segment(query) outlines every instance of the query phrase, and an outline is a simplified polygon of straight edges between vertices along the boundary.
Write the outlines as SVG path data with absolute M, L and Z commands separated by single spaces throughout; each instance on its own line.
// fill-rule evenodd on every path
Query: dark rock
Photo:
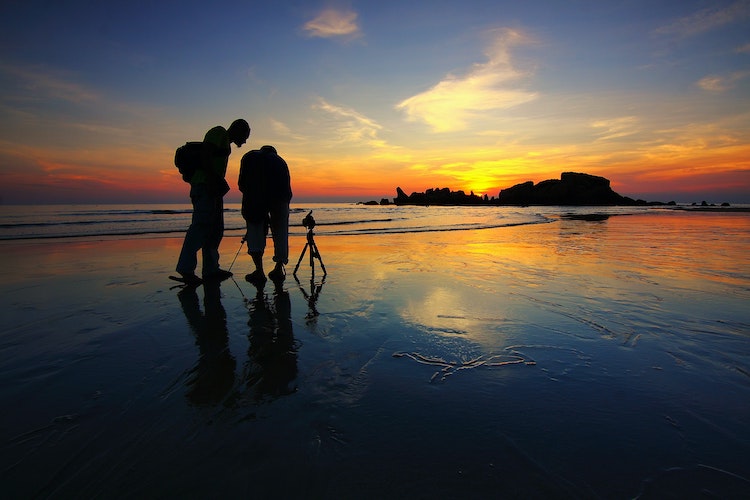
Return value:
M 611 190 L 609 179 L 582 173 L 564 172 L 559 180 L 546 180 L 535 185 L 530 181 L 502 190 L 498 197 L 498 204 L 503 205 L 620 205 L 639 204 L 630 199 L 624 197 Z
M 592 214 L 565 214 L 560 217 L 568 220 L 581 220 L 591 222 L 599 222 L 608 220 L 610 216 L 609 214 L 599 214 L 596 213 Z
M 501 190 L 497 201 L 502 204 L 515 205 L 521 205 L 528 204 L 528 200 L 533 199 L 534 188 L 534 184 L 531 180 L 527 182 L 513 186 L 509 188 Z
M 463 191 L 452 191 L 448 188 L 431 188 L 422 193 L 414 192 L 408 196 L 400 187 L 396 187 L 397 195 L 392 201 L 397 205 L 515 205 L 519 206 L 540 205 L 554 205 L 593 206 L 597 205 L 614 206 L 638 206 L 665 205 L 661 202 L 649 202 L 622 196 L 612 190 L 608 178 L 583 173 L 571 172 L 562 172 L 561 178 L 542 181 L 535 185 L 532 180 L 501 190 L 498 197 L 478 196 L 472 192 L 468 195 Z
M 427 189 L 424 193 L 414 192 L 407 197 L 401 188 L 397 188 L 397 196 L 393 202 L 398 205 L 463 205 L 480 204 L 484 203 L 483 198 L 472 193 L 468 195 L 462 190 L 456 191 L 452 191 L 448 188 L 433 188 Z

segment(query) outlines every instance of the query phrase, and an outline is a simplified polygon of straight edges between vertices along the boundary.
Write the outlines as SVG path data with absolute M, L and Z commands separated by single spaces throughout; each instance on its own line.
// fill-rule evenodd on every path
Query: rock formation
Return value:
M 633 200 L 629 200 L 613 191 L 610 186 L 610 181 L 606 178 L 582 173 L 564 172 L 559 180 L 546 180 L 535 185 L 529 181 L 500 191 L 497 202 L 501 205 L 625 205 L 634 204 Z
M 583 173 L 563 172 L 560 179 L 545 180 L 536 184 L 530 181 L 501 190 L 497 198 L 480 197 L 472 193 L 467 195 L 464 191 L 451 191 L 447 188 L 429 189 L 423 193 L 414 192 L 408 196 L 400 187 L 396 187 L 397 195 L 393 200 L 396 205 L 572 205 L 576 206 L 587 205 L 663 205 L 663 202 L 648 202 L 641 200 L 635 200 L 620 195 L 611 189 L 609 180 L 603 177 Z

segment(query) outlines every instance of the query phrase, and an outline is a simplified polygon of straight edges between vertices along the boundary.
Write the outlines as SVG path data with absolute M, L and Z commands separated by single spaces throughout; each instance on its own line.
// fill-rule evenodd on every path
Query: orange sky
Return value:
M 443 11 L 421 1 L 342 8 L 283 9 L 272 5 L 262 6 L 267 24 L 251 33 L 232 15 L 200 36 L 176 28 L 173 11 L 156 6 L 148 17 L 135 8 L 117 4 L 115 11 L 50 6 L 45 16 L 27 14 L 23 5 L 3 9 L 0 27 L 16 42 L 0 49 L 0 203 L 77 203 L 188 202 L 188 189 L 172 164 L 175 147 L 189 140 L 199 140 L 210 127 L 246 117 L 254 130 L 247 145 L 231 154 L 228 177 L 235 186 L 241 156 L 249 149 L 272 143 L 290 165 L 295 201 L 364 201 L 395 197 L 397 185 L 407 193 L 445 187 L 492 197 L 516 183 L 557 178 L 566 170 L 607 177 L 618 194 L 653 201 L 750 203 L 750 2 L 717 0 L 711 7 L 690 0 L 657 10 L 640 1 L 615 6 L 605 2 L 574 12 L 555 2 L 503 3 L 472 0 L 442 3 Z M 186 4 L 181 26 L 200 12 L 198 5 Z M 74 34 L 64 29 L 66 19 L 78 27 Z M 240 201 L 236 188 L 227 200 Z

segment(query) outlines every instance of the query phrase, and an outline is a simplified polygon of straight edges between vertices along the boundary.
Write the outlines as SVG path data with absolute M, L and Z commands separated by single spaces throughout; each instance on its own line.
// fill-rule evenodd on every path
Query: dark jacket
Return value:
M 272 146 L 264 146 L 259 150 L 253 150 L 245 154 L 241 161 L 238 186 L 243 195 L 242 202 L 242 215 L 247 221 L 258 222 L 263 221 L 272 206 L 283 204 L 288 205 L 292 197 L 289 169 L 287 163 L 280 157 Z

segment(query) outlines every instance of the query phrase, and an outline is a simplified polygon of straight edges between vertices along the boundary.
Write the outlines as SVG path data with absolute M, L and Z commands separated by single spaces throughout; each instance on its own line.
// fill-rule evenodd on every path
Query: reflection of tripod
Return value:
M 313 229 L 315 225 L 315 221 L 312 215 L 312 211 L 310 211 L 307 216 L 303 219 L 302 223 L 307 229 L 307 241 L 293 272 L 296 279 L 296 273 L 305 254 L 309 247 L 310 250 L 309 259 L 312 275 L 314 277 L 315 268 L 314 259 L 317 258 L 320 263 L 324 277 L 327 273 L 316 244 L 314 240 L 314 236 Z
M 302 293 L 308 304 L 308 311 L 305 317 L 307 326 L 315 323 L 316 319 L 320 314 L 316 307 L 316 304 L 324 283 L 325 283 L 325 275 L 317 285 L 315 282 L 314 277 L 311 277 L 310 282 L 310 291 L 309 295 L 295 275 L 294 277 Z

